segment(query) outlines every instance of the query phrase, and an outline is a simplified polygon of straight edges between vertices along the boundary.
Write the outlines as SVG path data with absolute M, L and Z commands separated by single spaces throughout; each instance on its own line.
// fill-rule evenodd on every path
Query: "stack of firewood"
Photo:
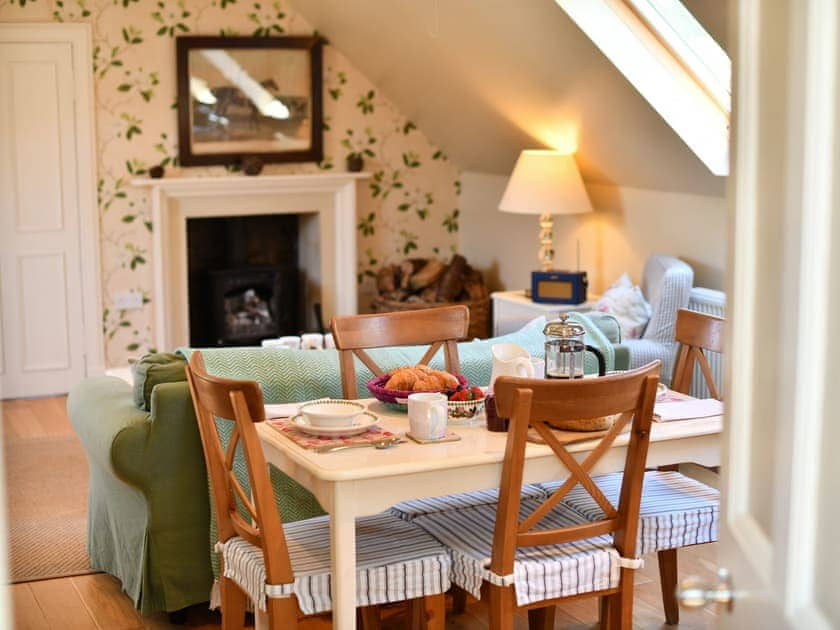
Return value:
M 381 300 L 411 303 L 439 303 L 473 301 L 488 299 L 489 293 L 481 273 L 471 267 L 463 256 L 456 254 L 448 264 L 437 258 L 416 258 L 383 267 L 377 274 L 377 290 Z

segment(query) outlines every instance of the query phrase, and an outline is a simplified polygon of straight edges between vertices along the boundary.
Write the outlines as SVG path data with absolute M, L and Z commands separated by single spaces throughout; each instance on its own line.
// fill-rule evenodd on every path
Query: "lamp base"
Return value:
M 587 301 L 588 278 L 586 272 L 578 271 L 533 271 L 531 275 L 531 299 L 537 303 L 569 304 L 573 305 L 583 303 Z
M 542 271 L 550 271 L 553 267 L 554 252 L 553 245 L 553 217 L 550 213 L 545 213 L 540 215 L 539 223 L 540 227 L 540 244 L 539 255 Z

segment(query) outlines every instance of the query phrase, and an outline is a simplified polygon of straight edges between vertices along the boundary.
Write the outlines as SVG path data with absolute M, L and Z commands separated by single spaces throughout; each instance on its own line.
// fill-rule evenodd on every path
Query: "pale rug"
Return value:
M 19 582 L 92 573 L 86 548 L 88 466 L 84 450 L 76 435 L 55 437 L 18 438 L 7 441 L 5 448 L 7 487 L 11 582 Z

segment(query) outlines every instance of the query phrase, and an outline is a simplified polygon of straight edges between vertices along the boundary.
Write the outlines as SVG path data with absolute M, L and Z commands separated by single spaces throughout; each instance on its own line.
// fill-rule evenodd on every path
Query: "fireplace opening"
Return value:
M 190 344 L 195 347 L 257 345 L 263 339 L 299 333 L 303 305 L 298 257 L 298 216 L 285 214 L 226 217 L 192 218 L 187 220 Z

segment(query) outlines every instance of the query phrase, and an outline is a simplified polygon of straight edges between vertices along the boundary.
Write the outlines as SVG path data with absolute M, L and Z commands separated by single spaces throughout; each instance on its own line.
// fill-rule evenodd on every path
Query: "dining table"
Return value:
M 356 555 L 355 520 L 359 517 L 379 513 L 402 501 L 496 488 L 500 483 L 507 433 L 488 431 L 484 423 L 473 426 L 448 426 L 447 431 L 460 436 L 460 440 L 422 445 L 409 439 L 388 449 L 357 448 L 321 453 L 301 446 L 266 421 L 256 426 L 267 461 L 307 488 L 330 515 L 333 627 L 339 630 L 356 628 Z M 724 418 L 717 416 L 652 423 L 647 461 L 648 468 L 690 461 L 709 467 L 720 465 L 720 440 Z M 523 484 L 564 479 L 568 473 L 550 447 L 543 444 L 529 443 L 526 450 Z M 381 428 L 398 435 L 404 435 L 409 429 L 407 414 L 373 399 L 360 400 L 380 419 Z M 613 445 L 592 470 L 591 475 L 623 470 L 628 440 L 626 432 L 617 437 Z M 580 461 L 596 446 L 597 438 L 567 444 L 566 450 Z

